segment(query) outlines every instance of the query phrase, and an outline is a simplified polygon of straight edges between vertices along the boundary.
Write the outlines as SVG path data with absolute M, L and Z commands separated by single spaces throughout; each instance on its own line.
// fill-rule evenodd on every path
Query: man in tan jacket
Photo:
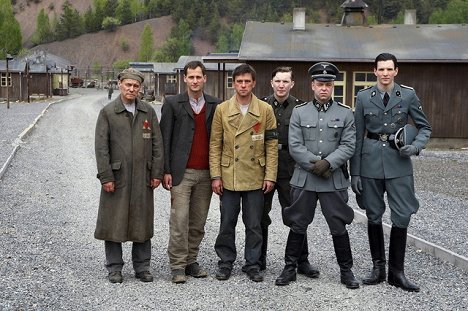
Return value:
M 236 94 L 230 99 L 217 106 L 213 120 L 210 144 L 210 153 L 209 158 L 213 192 L 221 196 L 221 217 L 220 230 L 215 245 L 215 249 L 220 259 L 218 263 L 219 269 L 216 275 L 217 280 L 226 280 L 230 277 L 233 263 L 236 258 L 235 229 L 242 202 L 242 217 L 246 230 L 245 253 L 245 264 L 242 269 L 252 281 L 258 282 L 263 281 L 263 276 L 260 272 L 260 260 L 262 241 L 261 219 L 262 217 L 264 194 L 272 190 L 276 180 L 278 160 L 277 150 L 278 146 L 275 115 L 271 106 L 257 98 L 251 91 L 255 86 L 256 71 L 250 65 L 242 64 L 233 71 L 233 78 Z

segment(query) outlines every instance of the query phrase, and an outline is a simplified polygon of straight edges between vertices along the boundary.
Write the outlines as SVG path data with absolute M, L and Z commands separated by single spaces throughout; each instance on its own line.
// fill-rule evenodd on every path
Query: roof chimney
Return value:
M 404 24 L 409 25 L 413 25 L 417 24 L 416 14 L 416 10 L 412 9 L 407 9 L 406 11 L 405 9 Z
M 305 13 L 306 9 L 304 8 L 294 8 L 293 11 L 293 30 L 300 30 L 304 31 L 305 29 Z
M 342 18 L 341 25 L 346 26 L 354 26 L 365 25 L 367 24 L 365 12 L 368 6 L 364 1 L 360 0 L 346 0 L 341 6 L 344 10 Z

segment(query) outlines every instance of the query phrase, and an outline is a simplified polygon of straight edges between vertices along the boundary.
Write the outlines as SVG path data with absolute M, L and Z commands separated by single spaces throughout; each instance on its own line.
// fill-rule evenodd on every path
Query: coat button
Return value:
M 250 149 L 253 149 L 255 147 L 252 145 L 250 145 Z
M 239 147 L 239 145 L 237 145 L 236 144 L 235 149 L 238 149 Z
M 251 158 L 251 161 L 255 161 L 255 158 Z
M 253 135 L 255 133 L 252 131 L 251 130 L 250 135 Z
M 239 162 L 239 158 L 235 158 L 236 163 L 238 160 Z

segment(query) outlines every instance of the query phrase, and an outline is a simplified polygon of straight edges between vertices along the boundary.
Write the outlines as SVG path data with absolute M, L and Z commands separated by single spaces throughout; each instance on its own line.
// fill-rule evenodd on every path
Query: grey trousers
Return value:
M 151 240 L 148 240 L 142 243 L 137 242 L 133 242 L 132 249 L 132 258 L 133 266 L 135 273 L 139 273 L 145 271 L 150 271 L 151 247 Z M 121 271 L 123 267 L 124 263 L 122 256 L 122 243 L 120 242 L 105 241 L 106 267 L 109 273 L 116 271 Z
M 321 209 L 324 216 L 329 227 L 331 235 L 335 236 L 339 236 L 346 233 L 346 225 L 351 223 L 354 218 L 354 210 L 347 204 L 348 200 L 348 194 L 346 190 L 331 192 L 319 192 L 309 191 L 298 188 L 291 188 L 292 205 L 284 209 L 283 218 L 286 225 L 290 227 L 293 232 L 300 234 L 306 234 L 308 225 L 313 221 L 318 200 L 320 201 Z

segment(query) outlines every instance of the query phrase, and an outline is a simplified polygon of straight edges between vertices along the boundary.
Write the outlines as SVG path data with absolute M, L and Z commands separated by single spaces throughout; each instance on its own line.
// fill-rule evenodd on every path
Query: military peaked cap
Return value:
M 308 72 L 312 79 L 324 82 L 333 81 L 335 80 L 338 73 L 339 73 L 339 69 L 334 65 L 332 63 L 326 62 L 320 62 L 315 64 L 309 68 Z

